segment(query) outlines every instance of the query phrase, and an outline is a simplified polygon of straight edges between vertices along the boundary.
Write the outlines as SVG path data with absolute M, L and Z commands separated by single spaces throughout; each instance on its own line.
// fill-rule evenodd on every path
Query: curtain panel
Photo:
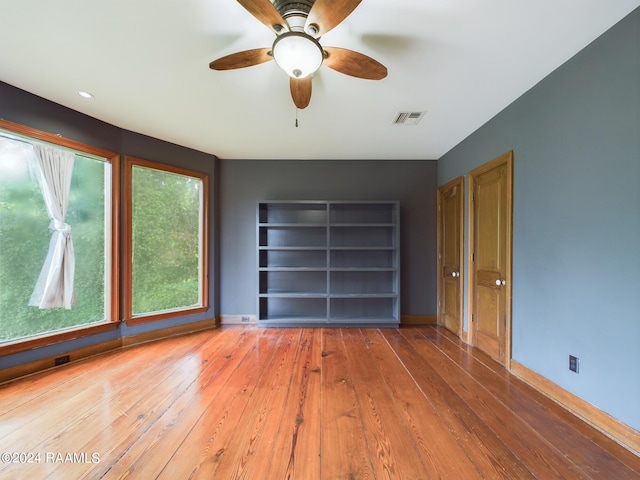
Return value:
M 30 300 L 29 305 L 38 307 L 42 309 L 61 308 L 70 309 L 75 302 L 74 286 L 75 258 L 71 233 L 71 227 L 65 221 L 68 204 L 75 154 L 69 151 L 58 149 L 43 145 L 34 145 L 35 158 L 34 165 L 48 213 L 51 220 L 49 227 L 52 232 L 48 253 L 40 273 L 37 283 Z

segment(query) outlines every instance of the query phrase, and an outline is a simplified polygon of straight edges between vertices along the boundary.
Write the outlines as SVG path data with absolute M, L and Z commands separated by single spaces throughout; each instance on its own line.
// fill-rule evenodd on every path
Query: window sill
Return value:
M 144 314 L 124 319 L 128 327 L 129 326 L 138 325 L 173 318 L 205 313 L 208 311 L 208 306 L 191 308 Z
M 49 333 L 35 337 L 29 337 L 8 342 L 0 345 L 0 356 L 5 356 L 46 346 L 101 333 L 117 329 L 120 325 L 120 321 L 109 321 L 103 323 L 87 325 L 71 329 L 66 329 L 57 333 Z

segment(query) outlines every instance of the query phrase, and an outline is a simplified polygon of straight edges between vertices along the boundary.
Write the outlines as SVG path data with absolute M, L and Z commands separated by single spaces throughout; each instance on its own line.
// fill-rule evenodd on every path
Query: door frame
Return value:
M 437 324 L 444 327 L 443 312 L 443 304 L 444 300 L 442 296 L 444 290 L 443 279 L 441 274 L 443 267 L 444 259 L 442 258 L 444 229 L 443 226 L 443 212 L 442 208 L 444 192 L 455 186 L 459 187 L 459 209 L 460 213 L 459 224 L 459 257 L 460 261 L 459 270 L 459 279 L 458 310 L 460 315 L 458 332 L 455 332 L 460 339 L 464 330 L 464 287 L 465 283 L 464 260 L 464 247 L 465 225 L 464 218 L 465 196 L 465 188 L 464 176 L 460 176 L 437 188 L 437 195 L 437 283 Z
M 504 275 L 506 280 L 505 311 L 506 318 L 505 327 L 505 366 L 509 371 L 511 367 L 512 340 L 511 336 L 512 326 L 512 285 L 513 201 L 513 151 L 509 151 L 469 172 L 468 177 L 468 193 L 467 197 L 469 221 L 468 254 L 469 278 L 467 293 L 467 306 L 468 343 L 474 346 L 476 325 L 472 317 L 475 310 L 475 294 L 476 272 L 474 256 L 475 234 L 475 224 L 476 214 L 474 196 L 476 181 L 476 177 L 502 164 L 506 165 L 506 178 L 507 182 L 506 191 L 506 216 L 507 220 L 506 231 L 506 258 Z

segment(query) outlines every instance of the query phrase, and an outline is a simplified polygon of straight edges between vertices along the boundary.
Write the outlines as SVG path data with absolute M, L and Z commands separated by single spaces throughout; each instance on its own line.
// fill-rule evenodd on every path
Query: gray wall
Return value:
M 514 150 L 513 311 L 513 359 L 635 428 L 640 429 L 640 274 L 640 68 L 640 8 L 626 18 L 545 79 L 438 161 L 438 185 L 442 184 L 510 150 Z M 580 374 L 568 371 L 569 354 L 580 357 Z
M 399 200 L 401 211 L 401 315 L 434 315 L 436 311 L 436 208 L 435 203 L 436 161 L 366 161 L 222 160 L 220 164 L 220 205 L 221 215 L 220 264 L 222 281 L 220 285 L 220 306 L 222 315 L 257 315 L 257 274 L 256 209 L 258 201 L 273 200 Z

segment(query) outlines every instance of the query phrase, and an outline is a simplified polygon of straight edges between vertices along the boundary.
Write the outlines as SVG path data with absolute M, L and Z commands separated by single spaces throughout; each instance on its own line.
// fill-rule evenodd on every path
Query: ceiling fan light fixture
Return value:
M 317 71 L 322 64 L 324 57 L 322 48 L 317 40 L 308 34 L 301 32 L 291 31 L 278 36 L 274 42 L 272 49 L 273 57 L 277 63 L 290 77 L 299 79 L 307 77 Z

